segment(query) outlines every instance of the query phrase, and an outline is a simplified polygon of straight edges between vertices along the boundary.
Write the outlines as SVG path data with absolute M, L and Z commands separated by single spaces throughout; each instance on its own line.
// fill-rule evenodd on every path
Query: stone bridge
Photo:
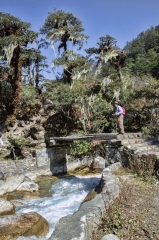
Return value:
M 49 143 L 53 143 L 52 145 L 64 143 L 68 143 L 80 140 L 111 140 L 132 139 L 142 137 L 141 133 L 125 133 L 124 135 L 115 133 L 95 133 L 93 134 L 79 135 L 75 135 L 63 137 L 50 137 L 48 141 Z
M 75 135 L 63 137 L 51 137 L 50 136 L 49 141 L 54 143 L 54 144 L 58 143 L 62 143 L 66 142 L 65 143 L 81 140 L 106 140 L 117 139 L 118 134 L 116 133 L 97 133 L 93 134 L 79 135 Z
M 61 160 L 54 154 L 54 161 L 52 161 L 51 167 L 53 171 L 63 171 L 61 166 L 63 165 L 59 166 L 59 161 L 65 163 L 65 168 L 68 171 L 75 169 L 77 167 L 83 166 L 85 165 L 90 166 L 92 160 L 92 156 L 86 156 L 82 158 L 71 158 L 69 155 L 68 147 L 71 142 L 82 140 L 94 141 L 98 140 L 104 147 L 106 152 L 105 159 L 105 165 L 107 166 L 111 164 L 116 162 L 120 162 L 124 165 L 126 165 L 130 156 L 135 157 L 140 159 L 145 156 L 149 156 L 150 158 L 155 157 L 156 161 L 156 172 L 159 173 L 159 141 L 155 139 L 143 138 L 141 133 L 126 133 L 123 135 L 115 133 L 97 133 L 95 134 L 91 134 L 79 136 L 55 137 L 50 138 L 48 146 L 55 149 L 54 153 L 57 152 L 61 153 L 60 149 L 64 149 L 62 151 Z
M 72 171 L 76 168 L 88 166 L 89 168 L 93 162 L 103 160 L 103 168 L 108 166 L 114 163 L 119 162 L 123 164 L 127 163 L 130 157 L 143 158 L 146 156 L 149 158 L 154 157 L 156 160 L 156 173 L 159 174 L 159 141 L 155 139 L 147 139 L 143 138 L 141 133 L 127 133 L 124 135 L 119 135 L 115 133 L 99 133 L 97 134 L 92 134 L 81 136 L 56 137 L 50 138 L 46 144 L 45 140 L 37 141 L 35 142 L 39 147 L 26 152 L 24 158 L 25 159 L 12 160 L 6 159 L 8 160 L 3 159 L 0 163 L 0 170 L 3 172 L 10 172 L 10 174 L 18 172 L 25 172 L 26 170 L 30 172 L 38 172 L 42 174 L 49 174 L 56 175 L 67 172 Z M 104 156 L 97 153 L 79 157 L 74 157 L 69 154 L 69 147 L 71 143 L 79 140 L 87 140 L 93 142 L 101 143 L 104 150 Z M 7 151 L 7 149 L 3 149 Z

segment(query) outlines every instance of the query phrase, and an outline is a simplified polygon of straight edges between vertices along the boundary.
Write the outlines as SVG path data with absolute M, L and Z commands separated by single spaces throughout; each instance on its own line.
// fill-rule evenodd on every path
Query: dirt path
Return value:
M 150 239 L 155 240 L 159 240 L 159 180 L 155 178 L 152 178 L 147 181 L 144 181 L 138 178 L 131 174 L 125 174 L 124 171 L 126 170 L 121 170 L 116 173 L 120 179 L 123 185 L 122 191 L 119 197 L 109 209 L 107 209 L 106 214 L 97 232 L 93 234 L 92 240 L 100 240 L 102 236 L 109 233 L 113 233 L 117 235 L 121 240 L 148 240 Z

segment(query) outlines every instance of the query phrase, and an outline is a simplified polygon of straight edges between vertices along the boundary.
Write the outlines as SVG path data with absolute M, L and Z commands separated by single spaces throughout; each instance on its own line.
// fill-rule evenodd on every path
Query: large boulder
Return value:
M 31 179 L 25 176 L 23 183 L 22 183 L 18 186 L 17 190 L 21 191 L 25 191 L 34 192 L 38 190 L 38 185 L 31 180 Z
M 28 177 L 22 174 L 18 174 L 7 177 L 5 180 L 0 180 L 0 195 L 4 195 L 6 193 L 12 192 L 16 190 L 21 191 L 23 191 L 34 192 L 38 190 L 38 185 L 35 183 Z
M 20 184 L 24 181 L 25 176 L 22 174 L 18 175 L 20 174 L 15 174 L 17 175 L 7 177 L 5 180 L 0 180 L 0 195 L 2 195 L 8 192 L 12 192 L 17 189 Z
M 0 240 L 18 238 L 19 236 L 23 236 L 28 237 L 35 235 L 37 237 L 44 237 L 48 233 L 49 227 L 48 223 L 45 218 L 44 218 L 37 213 L 35 212 L 31 212 L 27 213 L 23 213 L 5 216 L 2 218 L 0 218 Z
M 2 198 L 0 198 L 0 215 L 5 215 L 14 214 L 15 210 L 15 208 L 13 204 L 6 200 Z
M 95 157 L 91 165 L 91 168 L 94 169 L 99 169 L 103 170 L 107 165 L 108 167 L 108 164 L 104 158 L 100 156 L 96 156 L 98 157 Z

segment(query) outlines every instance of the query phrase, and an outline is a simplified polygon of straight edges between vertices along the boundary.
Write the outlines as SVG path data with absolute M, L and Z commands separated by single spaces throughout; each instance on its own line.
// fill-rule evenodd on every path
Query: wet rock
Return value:
M 0 200 L 0 215 L 5 215 L 14 214 L 15 210 L 14 205 L 8 201 L 2 198 Z
M 22 202 L 18 201 L 12 201 L 12 204 L 15 206 L 24 204 Z
M 7 239 L 7 240 L 19 237 L 19 236 L 23 236 L 28 237 L 35 235 L 37 237 L 44 237 L 48 233 L 49 227 L 48 223 L 45 218 L 44 218 L 37 213 L 35 212 L 30 212 L 28 213 L 24 213 L 16 214 L 8 216 L 4 216 L 3 218 L 0 218 L 0 240 L 2 240 Z
M 40 193 L 38 192 L 33 193 L 29 192 L 24 192 L 22 198 L 26 200 L 35 199 L 40 198 Z
M 23 182 L 18 186 L 17 190 L 20 191 L 25 191 L 34 192 L 38 190 L 38 185 L 31 180 L 30 178 L 26 177 L 25 177 Z
M 2 195 L 8 192 L 12 192 L 17 189 L 20 184 L 24 181 L 24 177 L 26 177 L 22 174 L 17 174 L 13 176 L 7 177 L 5 181 L 1 180 L 0 181 L 0 195 Z

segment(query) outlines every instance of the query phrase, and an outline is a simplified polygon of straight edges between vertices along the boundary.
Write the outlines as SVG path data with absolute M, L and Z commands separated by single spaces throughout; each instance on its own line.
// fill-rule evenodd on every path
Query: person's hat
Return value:
M 118 104 L 118 101 L 115 101 L 114 104 Z

